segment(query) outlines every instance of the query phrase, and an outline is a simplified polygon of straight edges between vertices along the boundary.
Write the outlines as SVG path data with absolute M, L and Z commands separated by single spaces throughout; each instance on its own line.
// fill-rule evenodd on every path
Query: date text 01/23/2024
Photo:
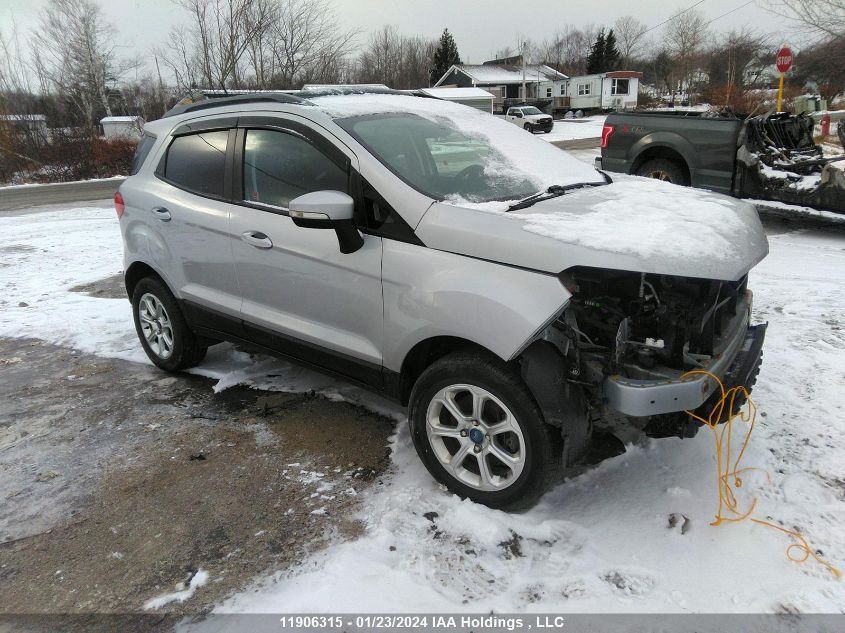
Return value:
M 537 629 L 541 630 L 556 629 L 563 629 L 566 620 L 561 616 L 538 615 L 533 617 L 492 615 L 406 615 L 387 614 L 383 615 L 358 615 L 352 616 L 330 615 L 294 615 L 282 616 L 279 621 L 282 628 L 301 629 L 315 628 L 319 630 L 356 627 L 360 629 L 413 630 L 418 629 L 446 631 L 468 629 L 481 632 L 487 629 L 514 631 Z

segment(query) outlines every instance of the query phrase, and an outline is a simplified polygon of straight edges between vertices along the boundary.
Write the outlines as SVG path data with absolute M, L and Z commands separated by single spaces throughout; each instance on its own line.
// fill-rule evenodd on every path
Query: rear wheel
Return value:
M 146 354 L 155 365 L 167 371 L 175 371 L 195 366 L 206 356 L 207 348 L 190 329 L 175 298 L 163 282 L 153 277 L 147 277 L 137 282 L 132 297 L 133 313 L 137 334 Z
M 559 431 L 545 424 L 540 411 L 517 372 L 494 356 L 476 353 L 458 352 L 442 358 L 423 372 L 416 384 L 411 398 L 409 421 L 415 447 L 425 466 L 436 479 L 460 496 L 494 508 L 517 508 L 529 506 L 543 493 L 560 468 L 562 460 L 562 442 Z
M 637 170 L 636 175 L 653 178 L 674 184 L 685 185 L 689 184 L 683 166 L 676 161 L 670 159 L 661 158 L 645 161 Z

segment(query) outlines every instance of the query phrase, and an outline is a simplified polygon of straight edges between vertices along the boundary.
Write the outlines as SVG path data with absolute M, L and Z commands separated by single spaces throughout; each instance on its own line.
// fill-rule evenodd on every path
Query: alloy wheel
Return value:
M 141 298 L 138 305 L 138 314 L 143 335 L 150 349 L 161 359 L 168 359 L 173 353 L 174 338 L 171 321 L 163 304 L 156 296 L 150 293 L 145 293 Z
M 426 414 L 426 432 L 428 441 L 437 459 L 450 475 L 464 484 L 481 491 L 494 491 L 506 489 L 519 478 L 526 461 L 526 446 L 521 427 L 513 414 L 505 404 L 486 389 L 474 385 L 459 384 L 446 387 L 437 392 L 430 402 Z

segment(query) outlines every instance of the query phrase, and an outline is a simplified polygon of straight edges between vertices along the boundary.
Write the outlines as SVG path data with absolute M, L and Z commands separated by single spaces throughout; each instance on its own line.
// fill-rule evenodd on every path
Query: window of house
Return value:
M 582 84 L 578 84 L 578 96 L 586 96 L 591 95 L 591 83 L 584 83 Z
M 546 97 L 552 97 L 552 87 L 547 87 L 546 90 Z
M 306 139 L 298 134 L 259 129 L 249 129 L 246 133 L 243 158 L 243 200 L 251 201 L 286 208 L 292 199 L 309 192 L 325 190 L 348 192 L 348 171 L 329 158 Z
M 566 86 L 565 84 L 561 84 L 560 89 L 560 96 L 565 96 L 566 94 Z
M 205 195 L 222 196 L 225 171 L 225 158 L 228 135 L 228 130 L 220 130 L 176 137 L 168 149 L 163 177 L 175 185 L 193 192 Z
M 612 79 L 611 92 L 612 95 L 625 95 L 629 94 L 629 79 Z

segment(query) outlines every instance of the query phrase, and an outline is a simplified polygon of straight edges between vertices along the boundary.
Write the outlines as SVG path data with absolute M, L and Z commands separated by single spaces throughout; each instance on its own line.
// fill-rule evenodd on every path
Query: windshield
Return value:
M 343 127 L 397 175 L 421 192 L 438 199 L 459 198 L 474 202 L 520 198 L 537 191 L 537 185 L 519 172 L 505 174 L 509 160 L 482 138 L 469 136 L 452 126 L 447 120 L 433 121 L 412 115 L 394 114 L 352 119 Z
M 334 119 L 337 123 L 394 173 L 417 190 L 433 198 L 458 204 L 518 200 L 543 190 L 549 186 L 588 182 L 603 182 L 602 177 L 592 168 L 546 142 L 531 136 L 501 119 L 471 108 L 433 99 L 398 96 L 381 96 L 382 101 L 400 100 L 403 110 L 373 114 Z M 319 99 L 319 105 L 341 104 L 347 107 L 328 108 L 332 113 L 346 111 L 350 114 L 359 114 L 365 104 L 341 101 L 342 97 Z M 366 103 L 373 111 L 383 104 Z
M 524 115 L 540 115 L 545 114 L 537 108 L 532 106 L 528 106 L 530 107 L 524 107 L 521 109 Z

